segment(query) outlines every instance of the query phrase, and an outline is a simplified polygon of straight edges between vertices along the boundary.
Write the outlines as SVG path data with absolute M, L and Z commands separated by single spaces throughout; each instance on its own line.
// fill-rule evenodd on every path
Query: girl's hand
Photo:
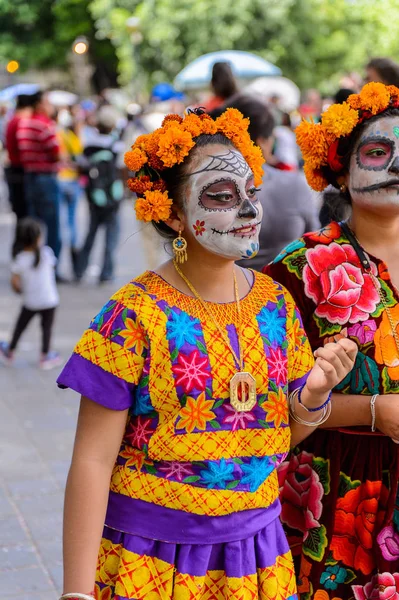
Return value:
M 323 397 L 333 389 L 336 385 L 342 381 L 353 368 L 358 350 L 356 343 L 346 338 L 344 338 L 335 343 L 329 343 L 325 346 L 316 350 L 314 354 L 316 361 L 314 366 L 309 375 L 305 386 L 312 397 L 312 405 L 318 396 Z

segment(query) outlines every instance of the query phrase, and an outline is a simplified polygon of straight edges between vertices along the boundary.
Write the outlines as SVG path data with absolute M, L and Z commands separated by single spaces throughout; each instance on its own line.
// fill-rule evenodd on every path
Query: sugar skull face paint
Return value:
M 219 145 L 213 145 L 205 148 L 203 157 L 189 177 L 189 182 L 186 195 L 186 210 L 187 224 L 197 241 L 211 252 L 232 260 L 253 257 L 259 249 L 259 234 L 262 217 L 262 207 L 258 200 L 252 172 L 240 153 L 232 148 Z
M 350 160 L 349 179 L 348 185 L 353 203 L 365 206 L 384 206 L 399 207 L 399 117 L 384 117 L 371 123 L 365 128 L 355 147 Z

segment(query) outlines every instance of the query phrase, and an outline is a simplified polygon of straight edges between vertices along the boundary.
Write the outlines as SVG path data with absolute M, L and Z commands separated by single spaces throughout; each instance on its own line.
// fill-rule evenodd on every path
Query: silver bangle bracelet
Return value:
M 371 431 L 374 432 L 376 431 L 376 411 L 375 404 L 379 394 L 376 394 L 371 397 L 370 402 L 370 407 L 372 420 L 371 427 Z
M 81 593 L 68 593 L 62 595 L 59 600 L 68 600 L 74 598 L 72 599 L 87 600 L 95 600 L 94 596 Z
M 316 427 L 324 423 L 329 417 L 331 413 L 332 406 L 330 401 L 323 410 L 323 411 L 320 417 L 317 421 L 307 421 L 303 419 L 296 414 L 295 407 L 295 402 L 298 396 L 299 390 L 300 389 L 296 389 L 290 394 L 289 399 L 289 412 L 292 419 L 298 424 L 310 427 Z

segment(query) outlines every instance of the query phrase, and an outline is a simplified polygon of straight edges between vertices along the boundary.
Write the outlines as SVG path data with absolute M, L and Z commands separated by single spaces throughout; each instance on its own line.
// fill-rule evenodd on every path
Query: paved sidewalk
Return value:
M 79 399 L 74 392 L 57 390 L 55 382 L 58 371 L 42 372 L 37 367 L 39 347 L 39 324 L 34 322 L 21 341 L 15 365 L 10 369 L 0 365 L 0 592 L 2 600 L 56 600 L 60 594 L 62 582 L 61 540 L 63 492 L 71 455 Z M 158 257 L 162 257 L 161 245 L 154 247 L 155 236 L 131 235 L 141 227 L 135 220 L 131 206 L 127 202 L 122 211 L 122 228 L 116 283 L 99 288 L 93 275 L 99 269 L 92 265 L 88 280 L 78 286 L 60 286 L 61 300 L 54 335 L 54 346 L 66 359 L 77 340 L 91 319 L 115 289 L 147 268 L 153 268 Z M 13 228 L 13 218 L 7 213 L 0 213 L 0 339 L 7 339 L 19 309 L 19 299 L 9 289 L 7 264 Z M 83 201 L 79 218 L 83 228 L 86 221 L 85 207 Z M 98 243 L 94 253 L 94 263 L 99 263 L 100 250 Z M 68 272 L 68 261 L 65 255 L 61 262 L 63 271 Z

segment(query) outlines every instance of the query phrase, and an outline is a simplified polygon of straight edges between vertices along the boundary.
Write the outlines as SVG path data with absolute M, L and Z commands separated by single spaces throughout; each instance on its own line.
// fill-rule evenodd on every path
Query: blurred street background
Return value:
M 332 102 L 342 102 L 369 80 L 399 86 L 399 3 L 395 0 L 246 0 L 235 2 L 212 0 L 0 0 L 0 349 L 3 360 L 0 366 L 0 591 L 2 600 L 56 600 L 62 589 L 61 541 L 63 492 L 71 455 L 79 399 L 73 392 L 57 390 L 55 378 L 88 323 L 116 289 L 138 274 L 159 264 L 167 255 L 162 240 L 135 219 L 133 194 L 128 190 L 129 175 L 122 158 L 138 136 L 160 126 L 165 115 L 171 112 L 182 114 L 189 107 L 203 107 L 208 111 L 220 110 L 238 98 L 248 97 L 264 106 L 268 132 L 258 131 L 267 148 L 263 201 L 273 216 L 273 247 L 267 248 L 267 235 L 261 249 L 269 260 L 289 241 L 329 221 L 322 196 L 311 192 L 304 180 L 301 158 L 293 131 L 302 118 L 318 120 Z M 40 328 L 38 319 L 24 332 L 14 353 L 7 346 L 22 303 L 10 286 L 11 251 L 17 225 L 28 215 L 39 216 L 46 226 L 45 240 L 58 258 L 56 274 L 60 299 L 49 353 L 40 357 Z M 285 239 L 287 219 L 283 214 L 278 222 L 284 192 L 290 199 L 290 216 L 297 224 L 290 240 Z M 94 165 L 93 154 L 108 149 L 110 158 Z M 120 183 L 98 199 L 92 189 L 108 190 L 110 181 Z M 41 159 L 32 160 L 32 144 L 37 143 Z

